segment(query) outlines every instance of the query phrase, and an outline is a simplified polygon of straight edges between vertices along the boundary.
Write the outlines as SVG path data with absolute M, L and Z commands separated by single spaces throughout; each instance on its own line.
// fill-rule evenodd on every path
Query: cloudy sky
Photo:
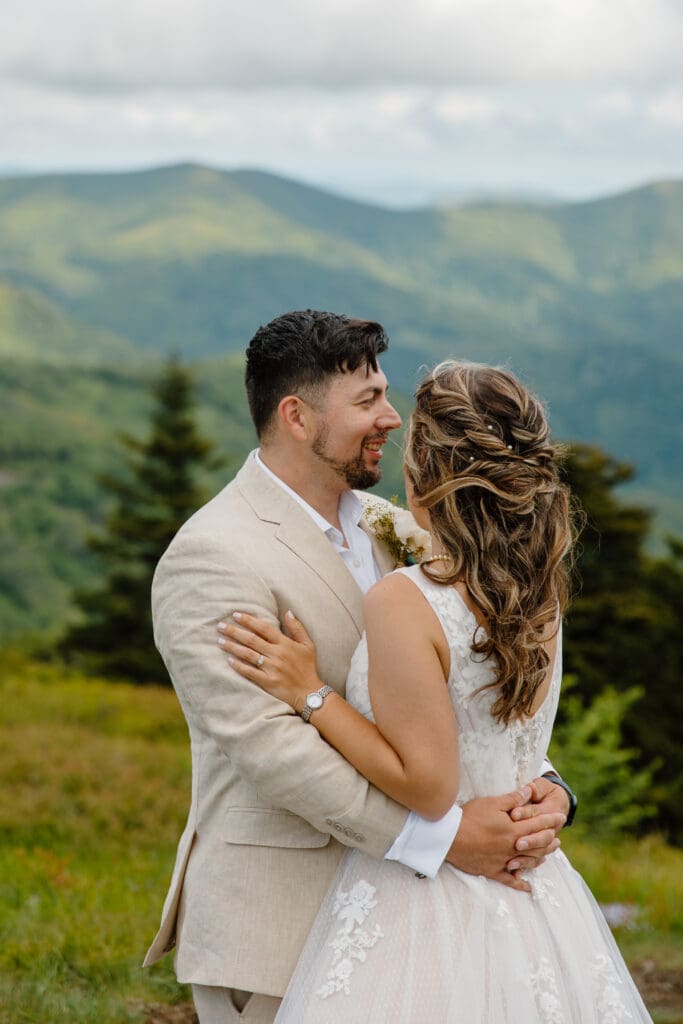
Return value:
M 131 0 L 4 0 L 0 17 L 0 170 L 114 169 L 190 160 L 226 167 L 261 167 L 380 202 L 408 204 L 493 191 L 573 197 L 604 194 L 650 180 L 683 176 L 683 0 L 399 0 Z

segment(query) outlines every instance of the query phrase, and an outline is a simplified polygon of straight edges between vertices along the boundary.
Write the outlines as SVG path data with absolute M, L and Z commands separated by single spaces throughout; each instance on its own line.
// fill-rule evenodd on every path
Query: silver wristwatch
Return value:
M 312 712 L 322 707 L 324 700 L 330 693 L 334 692 L 332 687 L 328 685 L 323 685 L 319 690 L 307 695 L 306 703 L 300 714 L 302 719 L 307 723 L 310 719 Z

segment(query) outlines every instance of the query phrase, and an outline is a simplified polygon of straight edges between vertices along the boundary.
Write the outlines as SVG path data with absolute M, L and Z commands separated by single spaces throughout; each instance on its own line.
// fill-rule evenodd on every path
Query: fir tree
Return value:
M 206 499 L 199 482 L 202 472 L 216 468 L 222 463 L 212 455 L 214 445 L 200 435 L 194 417 L 194 384 L 188 371 L 172 356 L 152 390 L 155 400 L 148 439 L 142 441 L 128 434 L 121 434 L 127 462 L 125 475 L 101 477 L 101 483 L 114 499 L 100 532 L 88 538 L 88 544 L 103 568 L 103 577 L 97 588 L 76 593 L 75 600 L 82 613 L 82 621 L 72 626 L 62 641 L 62 650 L 99 674 L 145 683 L 167 681 L 164 665 L 153 644 L 149 588 L 157 561 L 181 525 Z
M 610 689 L 616 691 L 618 701 L 639 690 L 641 699 L 626 702 L 621 725 L 626 746 L 638 752 L 636 767 L 654 770 L 649 798 L 657 805 L 657 815 L 653 822 L 672 842 L 683 843 L 683 750 L 679 738 L 683 704 L 682 672 L 683 636 L 683 543 L 671 538 L 665 555 L 654 558 L 646 548 L 651 512 L 622 500 L 617 488 L 634 477 L 633 468 L 592 446 L 575 445 L 567 466 L 567 478 L 586 515 L 586 525 L 580 538 L 578 565 L 581 585 L 569 609 L 564 637 L 564 669 L 577 678 L 573 693 L 587 709 L 596 696 Z M 560 701 L 560 718 L 564 717 L 566 704 Z

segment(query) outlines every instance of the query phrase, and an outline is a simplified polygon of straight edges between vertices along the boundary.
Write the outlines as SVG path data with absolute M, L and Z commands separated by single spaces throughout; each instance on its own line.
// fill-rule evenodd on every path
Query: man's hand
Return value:
M 531 782 L 528 787 L 531 791 L 531 796 L 528 803 L 513 808 L 509 815 L 515 821 L 527 820 L 540 814 L 559 812 L 566 817 L 569 813 L 570 805 L 569 797 L 564 789 L 545 777 L 538 777 Z
M 566 821 L 567 799 L 561 788 L 543 779 L 537 780 L 520 790 L 498 797 L 473 799 L 464 805 L 462 820 L 453 843 L 446 857 L 447 862 L 465 872 L 484 876 L 521 891 L 530 891 L 530 885 L 518 876 L 520 872 L 535 867 L 560 845 L 557 834 Z M 559 799 L 553 794 L 545 791 L 545 784 L 554 790 L 560 790 L 565 798 L 565 803 L 559 806 Z M 526 810 L 530 805 L 533 809 L 530 813 Z

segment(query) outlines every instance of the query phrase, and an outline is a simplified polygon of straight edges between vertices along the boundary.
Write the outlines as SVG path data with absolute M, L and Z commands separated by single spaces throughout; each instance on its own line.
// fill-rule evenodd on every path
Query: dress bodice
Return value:
M 433 582 L 416 565 L 400 570 L 419 588 L 437 616 L 447 641 L 450 653 L 450 671 L 447 683 L 458 725 L 460 765 L 459 804 L 477 796 L 492 796 L 517 788 L 539 775 L 549 742 L 559 697 L 561 674 L 561 632 L 558 637 L 557 652 L 550 685 L 544 702 L 531 718 L 516 719 L 507 726 L 497 722 L 490 712 L 497 695 L 494 689 L 481 690 L 495 678 L 495 666 L 490 659 L 484 660 L 472 653 L 471 646 L 475 632 L 482 629 L 456 589 Z M 368 718 L 373 719 L 368 686 L 368 655 L 366 639 L 364 634 L 352 658 L 347 681 L 347 699 Z

